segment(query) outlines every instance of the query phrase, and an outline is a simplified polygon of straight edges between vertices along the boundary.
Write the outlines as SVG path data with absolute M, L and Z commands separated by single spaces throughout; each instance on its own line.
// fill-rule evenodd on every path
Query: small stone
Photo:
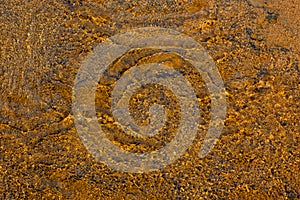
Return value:
M 264 7 L 265 3 L 265 0 L 247 0 L 247 2 L 251 5 L 255 7 Z
M 277 13 L 268 13 L 267 17 L 266 15 L 266 19 L 267 19 L 269 23 L 276 22 L 277 22 L 277 21 L 279 14 Z

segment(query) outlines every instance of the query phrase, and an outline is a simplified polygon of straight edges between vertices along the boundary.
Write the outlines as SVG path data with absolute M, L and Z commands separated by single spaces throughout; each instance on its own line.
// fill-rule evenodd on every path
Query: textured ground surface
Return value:
M 0 185 L 0 199 L 177 199 L 300 199 L 300 116 L 300 68 L 299 64 L 300 10 L 298 0 L 251 0 L 231 1 L 227 0 L 157 1 L 67 1 L 60 0 L 50 1 L 17 1 L 1 0 L 0 5 Z M 204 114 L 197 139 L 185 155 L 173 164 L 159 171 L 141 174 L 120 173 L 112 170 L 94 159 L 81 142 L 76 131 L 71 110 L 73 82 L 82 61 L 96 45 L 112 35 L 134 27 L 157 26 L 174 29 L 190 36 L 202 44 L 214 60 L 223 78 L 226 88 L 228 111 L 222 136 L 213 150 L 206 158 L 199 159 L 196 153 L 206 129 L 209 110 L 209 100 L 201 77 L 191 75 L 190 79 L 194 85 L 203 86 L 197 93 Z M 132 152 L 148 151 L 162 147 L 175 133 L 175 125 L 165 127 L 169 137 L 158 137 L 149 141 L 136 141 L 120 132 L 116 131 L 117 137 L 110 135 L 109 130 L 113 128 L 113 121 L 107 112 L 107 96 L 104 83 L 100 83 L 96 98 L 97 114 L 101 117 L 100 123 L 107 128 L 109 138 L 122 148 Z M 122 63 L 131 63 L 166 60 L 175 68 L 179 68 L 181 61 L 174 55 L 158 54 L 149 50 L 126 53 L 114 67 L 122 69 Z M 138 122 L 142 124 L 151 98 L 158 98 L 164 88 L 149 87 L 139 91 L 133 98 L 131 108 Z M 170 121 L 176 124 L 176 102 L 172 96 L 167 90 L 163 102 L 168 104 Z M 149 97 L 144 106 L 139 105 L 140 99 Z

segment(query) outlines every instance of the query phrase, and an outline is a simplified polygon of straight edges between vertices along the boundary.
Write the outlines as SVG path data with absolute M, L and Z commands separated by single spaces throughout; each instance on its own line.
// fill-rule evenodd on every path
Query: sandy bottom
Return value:
M 62 0 L 48 1 L 5 1 L 0 4 L 0 95 L 0 199 L 300 199 L 300 193 L 300 82 L 299 49 L 300 27 L 300 6 L 298 0 L 254 0 L 232 1 L 219 0 L 137 1 L 66 1 Z M 200 43 L 214 60 L 224 82 L 226 91 L 227 111 L 225 126 L 217 143 L 211 152 L 205 158 L 199 159 L 197 153 L 208 127 L 211 107 L 209 94 L 204 82 L 189 63 L 174 53 L 162 52 L 156 49 L 140 49 L 128 52 L 110 65 L 110 71 L 98 84 L 95 101 L 99 123 L 107 136 L 115 145 L 124 150 L 136 153 L 143 153 L 159 149 L 170 142 L 175 136 L 180 120 L 180 112 L 176 98 L 168 89 L 158 85 L 151 85 L 140 89 L 131 97 L 130 110 L 139 126 L 149 123 L 149 107 L 154 103 L 164 104 L 167 109 L 168 122 L 157 136 L 145 139 L 128 136 L 116 123 L 110 110 L 111 88 L 124 72 L 135 65 L 152 62 L 163 62 L 183 73 L 195 89 L 201 110 L 201 119 L 197 136 L 194 142 L 183 156 L 175 162 L 158 171 L 138 174 L 118 172 L 97 161 L 84 146 L 77 133 L 72 112 L 72 94 L 75 77 L 83 61 L 95 46 L 111 36 L 134 28 L 154 26 L 173 29 L 188 35 Z

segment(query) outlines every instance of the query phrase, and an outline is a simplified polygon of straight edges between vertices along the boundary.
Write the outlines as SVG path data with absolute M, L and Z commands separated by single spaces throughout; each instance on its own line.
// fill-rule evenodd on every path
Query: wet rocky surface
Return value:
M 280 1 L 272 0 L 266 1 L 256 0 L 234 1 L 217 0 L 209 1 L 103 1 L 4 1 L 0 2 L 0 36 L 1 40 L 0 71 L 0 199 L 206 199 L 300 199 L 300 132 L 299 115 L 300 111 L 299 30 L 299 3 L 295 0 Z M 111 36 L 135 28 L 148 26 L 170 28 L 186 34 L 198 41 L 210 54 L 222 76 L 226 89 L 228 107 L 224 130 L 214 149 L 203 159 L 198 158 L 197 153 L 209 122 L 210 101 L 203 80 L 196 73 L 186 73 L 191 83 L 200 89 L 196 92 L 198 96 L 203 118 L 199 126 L 198 136 L 185 155 L 174 163 L 158 171 L 140 174 L 125 173 L 114 171 L 96 160 L 87 150 L 81 141 L 77 133 L 72 112 L 72 96 L 74 80 L 82 62 L 95 46 Z M 169 91 L 162 95 L 163 88 L 152 86 L 139 91 L 133 98 L 130 110 L 137 115 L 136 119 L 141 125 L 147 121 L 147 102 L 151 104 L 151 97 L 143 106 L 139 104 L 141 98 L 163 95 L 167 96 L 161 103 L 168 104 L 170 124 L 155 138 L 148 140 L 137 140 L 124 134 L 116 127 L 115 135 L 109 134 L 115 123 L 107 109 L 109 97 L 103 88 L 107 83 L 100 82 L 95 100 L 100 123 L 107 128 L 107 136 L 125 150 L 136 152 L 149 151 L 161 147 L 174 136 L 178 119 L 176 112 L 176 100 Z M 158 53 L 154 50 L 127 53 L 111 67 L 122 70 L 125 64 L 132 63 L 167 60 L 174 68 L 181 69 L 182 61 L 174 55 Z

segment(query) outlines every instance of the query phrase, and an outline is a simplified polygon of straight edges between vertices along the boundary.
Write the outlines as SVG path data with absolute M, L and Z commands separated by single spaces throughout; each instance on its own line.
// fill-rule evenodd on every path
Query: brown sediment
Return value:
M 0 180 L 0 199 L 9 199 L 177 199 L 300 199 L 300 150 L 299 146 L 300 134 L 299 115 L 300 111 L 299 20 L 299 4 L 297 0 L 278 1 L 274 0 L 225 1 L 221 0 L 205 1 L 41 1 L 3 1 L 0 5 L 0 52 Z M 176 162 L 158 171 L 141 174 L 135 174 L 116 172 L 94 159 L 81 142 L 75 128 L 72 111 L 72 94 L 75 77 L 82 62 L 95 46 L 109 37 L 126 30 L 146 26 L 156 26 L 173 29 L 186 34 L 196 40 L 209 52 L 222 76 L 226 89 L 228 107 L 224 130 L 218 142 L 209 155 L 202 159 L 197 158 L 197 154 L 209 122 L 210 100 L 201 77 L 194 73 L 187 62 L 184 72 L 191 69 L 187 75 L 194 86 L 198 85 L 198 100 L 203 114 L 197 138 L 186 154 Z M 165 131 L 171 135 L 161 133 L 156 140 L 131 141 L 125 134 L 110 138 L 123 149 L 135 152 L 149 151 L 158 148 L 168 142 L 177 126 L 168 125 Z M 147 109 L 151 103 L 151 98 L 145 101 L 145 106 L 138 104 L 146 96 L 153 94 L 153 98 L 162 95 L 162 88 L 151 85 L 133 96 L 131 107 L 142 125 L 147 118 Z M 136 57 L 131 59 L 129 52 L 119 59 L 133 64 L 165 60 L 176 69 L 184 62 L 174 55 L 158 52 L 152 54 L 148 53 L 135 52 Z M 164 102 L 170 106 L 170 121 L 176 123 L 176 100 L 168 90 Z M 101 115 L 107 99 L 101 103 L 101 92 L 95 100 L 98 109 L 96 114 Z M 109 127 L 114 124 L 113 120 L 103 118 L 98 122 Z M 110 67 L 117 69 L 124 69 L 124 62 L 116 63 Z M 106 83 L 99 83 L 99 89 Z

